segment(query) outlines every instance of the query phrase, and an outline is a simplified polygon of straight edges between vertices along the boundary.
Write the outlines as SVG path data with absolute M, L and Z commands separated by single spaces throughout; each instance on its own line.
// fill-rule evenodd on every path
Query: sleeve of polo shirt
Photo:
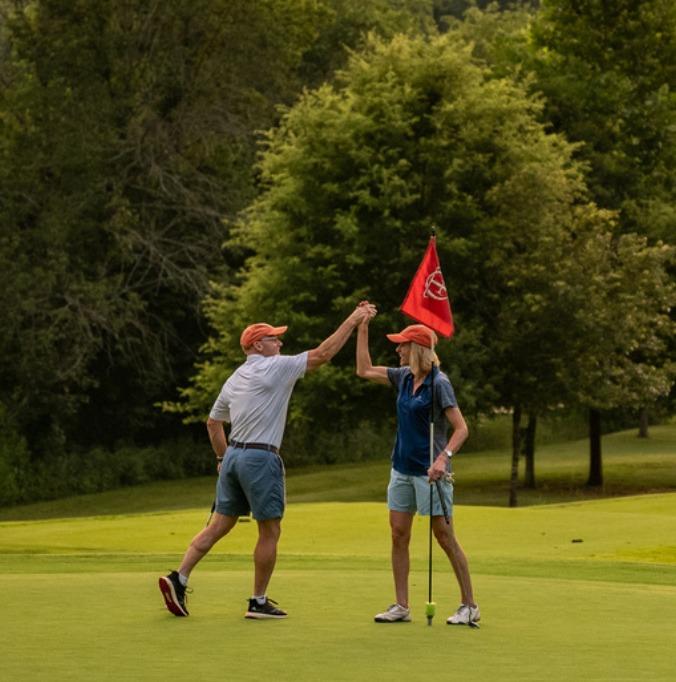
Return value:
M 453 388 L 446 374 L 440 373 L 436 382 L 435 383 L 435 397 L 438 408 L 442 411 L 449 407 L 457 407 L 457 402 Z
M 220 393 L 211 410 L 210 414 L 210 418 L 219 421 L 230 422 L 230 412 L 229 407 L 230 401 L 227 381 L 223 386 Z
M 408 370 L 408 368 L 404 367 L 397 368 L 387 368 L 387 375 L 390 382 L 398 391 L 402 382 L 403 378 Z
M 307 368 L 308 352 L 306 351 L 297 355 L 279 355 L 276 368 L 279 371 L 281 380 L 292 384 L 304 376 Z

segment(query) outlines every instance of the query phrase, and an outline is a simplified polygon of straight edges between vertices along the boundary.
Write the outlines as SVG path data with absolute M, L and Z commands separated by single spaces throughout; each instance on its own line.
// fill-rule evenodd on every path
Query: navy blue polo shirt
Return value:
M 448 422 L 444 413 L 445 408 L 457 406 L 454 390 L 447 376 L 436 367 L 428 375 L 417 391 L 413 393 L 413 374 L 409 367 L 387 368 L 388 379 L 398 391 L 397 404 L 397 415 L 398 423 L 396 439 L 392 454 L 392 466 L 398 472 L 404 475 L 426 475 L 430 464 L 429 441 L 430 406 L 431 402 L 432 372 L 434 373 L 435 418 L 434 423 L 434 458 L 446 447 L 448 440 Z

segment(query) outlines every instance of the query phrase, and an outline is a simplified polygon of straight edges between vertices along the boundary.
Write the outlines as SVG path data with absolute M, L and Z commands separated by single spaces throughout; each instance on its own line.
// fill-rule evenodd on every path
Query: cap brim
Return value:
M 288 327 L 289 326 L 281 326 L 279 327 L 274 327 L 265 335 L 278 336 L 282 335 L 287 331 Z
M 396 343 L 405 343 L 409 342 L 409 339 L 408 339 L 401 334 L 387 334 L 386 336 L 391 342 Z

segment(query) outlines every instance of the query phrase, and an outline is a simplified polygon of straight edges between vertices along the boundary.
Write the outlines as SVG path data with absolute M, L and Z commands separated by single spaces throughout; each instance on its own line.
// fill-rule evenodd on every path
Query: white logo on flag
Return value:
M 424 297 L 442 301 L 448 299 L 447 291 L 440 268 L 438 266 L 426 279 L 425 284 Z

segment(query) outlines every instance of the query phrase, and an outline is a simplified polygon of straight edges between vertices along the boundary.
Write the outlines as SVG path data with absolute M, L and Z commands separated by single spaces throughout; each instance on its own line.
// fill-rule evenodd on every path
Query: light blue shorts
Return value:
M 245 449 L 228 446 L 222 464 L 216 488 L 216 511 L 221 514 L 231 516 L 245 516 L 251 512 L 254 519 L 261 521 L 283 517 L 286 499 L 284 466 L 281 457 L 277 454 L 265 450 Z
M 431 487 L 427 475 L 417 476 L 403 475 L 392 468 L 388 491 L 388 508 L 393 511 L 412 513 L 416 512 L 427 517 L 430 513 L 430 488 L 433 488 L 433 507 L 432 516 L 443 516 L 443 510 L 440 502 L 436 484 Z M 448 513 L 452 517 L 453 505 L 453 486 L 449 481 L 441 480 L 440 485 Z

